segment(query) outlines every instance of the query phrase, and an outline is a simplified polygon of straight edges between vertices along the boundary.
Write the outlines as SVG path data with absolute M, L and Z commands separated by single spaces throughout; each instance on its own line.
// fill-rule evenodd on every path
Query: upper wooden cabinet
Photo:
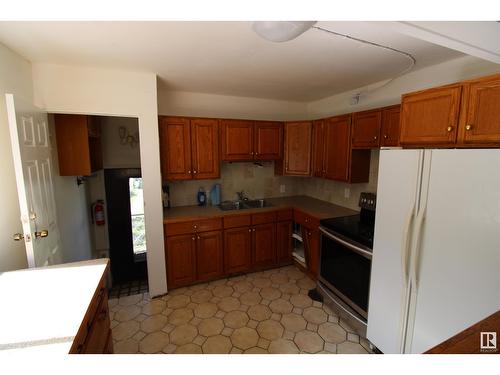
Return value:
M 160 116 L 159 120 L 160 134 L 160 147 L 162 174 L 163 180 L 213 179 L 220 177 L 219 138 L 218 120 L 214 119 L 200 119 L 196 118 L 192 119 L 179 117 L 170 117 Z
M 382 110 L 382 123 L 380 137 L 380 146 L 385 147 L 394 147 L 399 146 L 400 120 L 400 112 L 401 106 L 396 104 L 395 106 L 387 107 Z
M 275 164 L 275 173 L 277 174 L 293 176 L 311 176 L 312 138 L 312 122 L 308 121 L 301 121 L 299 122 L 289 122 L 285 123 L 284 136 L 284 157 L 282 161 L 277 161 Z
M 282 158 L 283 152 L 283 125 L 281 122 L 265 121 L 255 121 L 254 130 L 254 159 L 259 160 L 277 160 Z
M 325 123 L 327 120 L 322 119 L 313 121 L 313 133 L 312 140 L 313 144 L 312 149 L 312 173 L 314 177 L 324 177 L 325 172 L 324 159 L 326 142 L 325 141 Z
M 382 111 L 379 109 L 360 112 L 352 114 L 352 148 L 377 148 L 381 144 L 379 139 L 382 120 Z
M 283 146 L 283 124 L 279 122 L 267 121 L 235 120 L 225 119 L 221 120 L 222 148 L 222 160 L 229 161 L 273 160 L 281 159 Z
M 401 122 L 400 143 L 403 145 L 424 145 L 428 144 L 442 146 L 447 146 L 454 145 L 456 141 L 459 118 L 462 89 L 462 85 L 458 84 L 403 95 L 401 107 Z
M 59 166 L 59 172 L 61 176 L 87 176 L 98 170 L 102 169 L 103 165 L 101 138 L 101 126 L 99 118 L 95 116 L 58 114 L 54 116 L 56 137 Z
M 464 93 L 466 110 L 462 118 L 459 129 L 458 141 L 466 145 L 473 144 L 481 145 L 496 144 L 500 144 L 500 75 L 492 77 L 488 77 L 476 80 L 470 81 L 464 85 Z
M 231 161 L 239 161 L 254 160 L 254 146 L 253 141 L 254 125 L 254 121 L 248 120 L 221 120 L 222 156 L 222 160 Z

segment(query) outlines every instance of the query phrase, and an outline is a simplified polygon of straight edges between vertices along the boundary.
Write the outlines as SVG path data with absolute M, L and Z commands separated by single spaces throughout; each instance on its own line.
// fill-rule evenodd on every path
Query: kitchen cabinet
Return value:
M 277 160 L 282 158 L 283 152 L 283 125 L 281 122 L 265 121 L 255 121 L 254 130 L 254 160 Z
M 325 171 L 324 165 L 325 151 L 326 142 L 325 141 L 325 122 L 328 121 L 323 119 L 313 121 L 313 133 L 312 140 L 313 144 L 312 151 L 312 173 L 314 177 L 324 177 Z
M 457 137 L 462 89 L 462 84 L 456 84 L 402 95 L 401 113 L 401 120 L 400 143 L 404 146 L 416 146 L 420 145 L 439 146 L 451 146 L 455 144 Z
M 282 122 L 266 121 L 238 120 L 224 119 L 221 122 L 221 128 L 222 160 L 229 161 L 273 160 L 281 159 L 283 152 L 283 126 Z
M 252 261 L 254 270 L 255 269 L 267 268 L 276 264 L 276 223 L 266 223 L 264 224 L 255 225 L 252 229 L 252 243 L 253 257 Z
M 220 177 L 219 146 L 219 136 L 218 121 L 214 119 L 192 119 L 180 117 L 172 117 L 160 116 L 159 120 L 160 136 L 160 148 L 162 175 L 163 180 L 167 181 L 178 180 L 201 179 L 214 179 Z
M 284 128 L 284 156 L 283 160 L 275 162 L 275 173 L 280 175 L 295 176 L 311 176 L 312 134 L 313 124 L 309 121 L 301 121 L 299 122 L 286 122 Z
M 226 274 L 230 274 L 250 271 L 252 264 L 252 231 L 250 227 L 246 226 L 247 227 L 232 228 L 224 230 L 224 270 Z
M 382 111 L 379 109 L 367 111 L 359 112 L 352 114 L 352 148 L 375 148 L 379 147 L 380 142 L 379 138 L 380 134 L 382 119 Z
M 103 168 L 101 137 L 101 126 L 99 118 L 95 116 L 79 115 L 57 114 L 54 117 L 56 138 L 59 166 L 59 174 L 62 176 L 87 176 Z
M 167 273 L 167 281 L 169 289 L 191 284 L 196 281 L 196 238 L 194 234 L 184 234 L 175 236 L 167 237 L 165 249 L 166 253 Z
M 222 160 L 227 161 L 249 161 L 254 159 L 254 146 L 253 142 L 254 122 L 250 120 L 238 120 L 224 119 L 220 121 L 221 127 Z
M 289 221 L 281 221 L 276 224 L 276 243 L 277 255 L 276 260 L 278 265 L 286 265 L 291 264 L 292 260 L 292 232 L 293 228 L 292 221 L 288 220 Z
M 463 114 L 459 129 L 458 142 L 464 145 L 475 145 L 479 146 L 498 145 L 500 142 L 500 75 L 469 81 L 464 85 L 464 92 L 465 102 L 463 108 Z
M 351 119 L 350 115 L 333 117 L 327 120 L 323 139 L 325 145 L 323 173 L 323 177 L 334 180 L 349 182 L 350 147 Z
M 317 278 L 319 265 L 319 241 L 320 236 L 319 231 L 319 219 L 303 212 L 299 210 L 294 210 L 294 221 L 301 225 L 301 233 L 304 245 L 305 258 L 306 258 L 307 271 L 313 278 Z
M 197 277 L 197 281 L 201 281 L 208 280 L 220 277 L 223 275 L 223 267 L 224 263 L 223 256 L 223 240 L 222 231 L 211 231 L 197 234 L 196 247 Z
M 389 107 L 382 109 L 382 120 L 380 142 L 380 147 L 394 147 L 399 146 L 400 120 L 400 112 L 401 106 L 399 105 Z

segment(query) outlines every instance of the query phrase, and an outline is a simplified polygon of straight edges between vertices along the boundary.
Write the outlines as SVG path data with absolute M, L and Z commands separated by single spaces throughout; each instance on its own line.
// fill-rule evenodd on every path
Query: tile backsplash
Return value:
M 170 198 L 172 207 L 179 206 L 193 205 L 197 204 L 197 194 L 200 187 L 204 187 L 208 198 L 210 190 L 214 184 L 221 183 L 221 200 L 233 200 L 237 199 L 236 192 L 244 190 L 246 195 L 252 199 L 297 195 L 297 190 L 299 177 L 286 177 L 274 175 L 274 162 L 260 162 L 262 166 L 254 164 L 253 162 L 223 162 L 221 165 L 221 178 L 214 180 L 195 180 L 172 182 L 169 183 L 170 189 Z M 285 193 L 280 193 L 280 185 L 285 185 Z
M 262 162 L 262 167 L 250 162 L 239 162 L 229 163 L 224 161 L 221 165 L 221 178 L 214 180 L 196 180 L 169 182 L 171 206 L 184 206 L 197 204 L 197 194 L 200 187 L 204 187 L 208 198 L 211 187 L 217 183 L 221 183 L 221 201 L 237 199 L 236 191 L 244 190 L 247 196 L 252 199 L 298 195 L 306 195 L 356 210 L 359 210 L 358 203 L 360 193 L 364 191 L 376 192 L 379 155 L 379 150 L 372 150 L 371 154 L 370 175 L 368 183 L 356 184 L 350 184 L 318 178 L 290 177 L 274 176 L 274 162 Z M 285 192 L 280 194 L 280 185 L 285 185 Z M 349 189 L 349 198 L 345 197 L 345 189 Z

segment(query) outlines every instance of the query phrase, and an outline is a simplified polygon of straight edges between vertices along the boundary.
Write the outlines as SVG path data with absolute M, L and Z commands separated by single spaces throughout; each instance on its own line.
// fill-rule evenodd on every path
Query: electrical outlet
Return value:
M 280 186 L 280 193 L 285 193 L 286 187 L 287 186 L 283 184 L 281 185 Z
M 344 198 L 347 199 L 350 197 L 350 188 L 345 188 L 344 191 Z

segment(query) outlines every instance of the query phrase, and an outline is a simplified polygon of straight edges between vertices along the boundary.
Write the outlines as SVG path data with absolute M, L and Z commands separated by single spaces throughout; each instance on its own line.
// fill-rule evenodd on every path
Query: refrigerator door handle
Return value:
M 402 240 L 401 255 L 402 266 L 403 274 L 404 285 L 407 286 L 409 279 L 408 260 L 408 256 L 410 245 L 410 228 L 413 222 L 415 214 L 415 204 L 410 211 L 407 218 L 405 227 L 404 228 L 404 232 Z
M 418 277 L 420 254 L 420 245 L 422 234 L 422 229 L 424 225 L 425 216 L 426 212 L 425 207 L 417 217 L 416 220 L 415 241 L 415 245 L 413 249 L 412 260 L 412 272 L 411 270 L 412 283 L 415 289 L 418 289 Z

